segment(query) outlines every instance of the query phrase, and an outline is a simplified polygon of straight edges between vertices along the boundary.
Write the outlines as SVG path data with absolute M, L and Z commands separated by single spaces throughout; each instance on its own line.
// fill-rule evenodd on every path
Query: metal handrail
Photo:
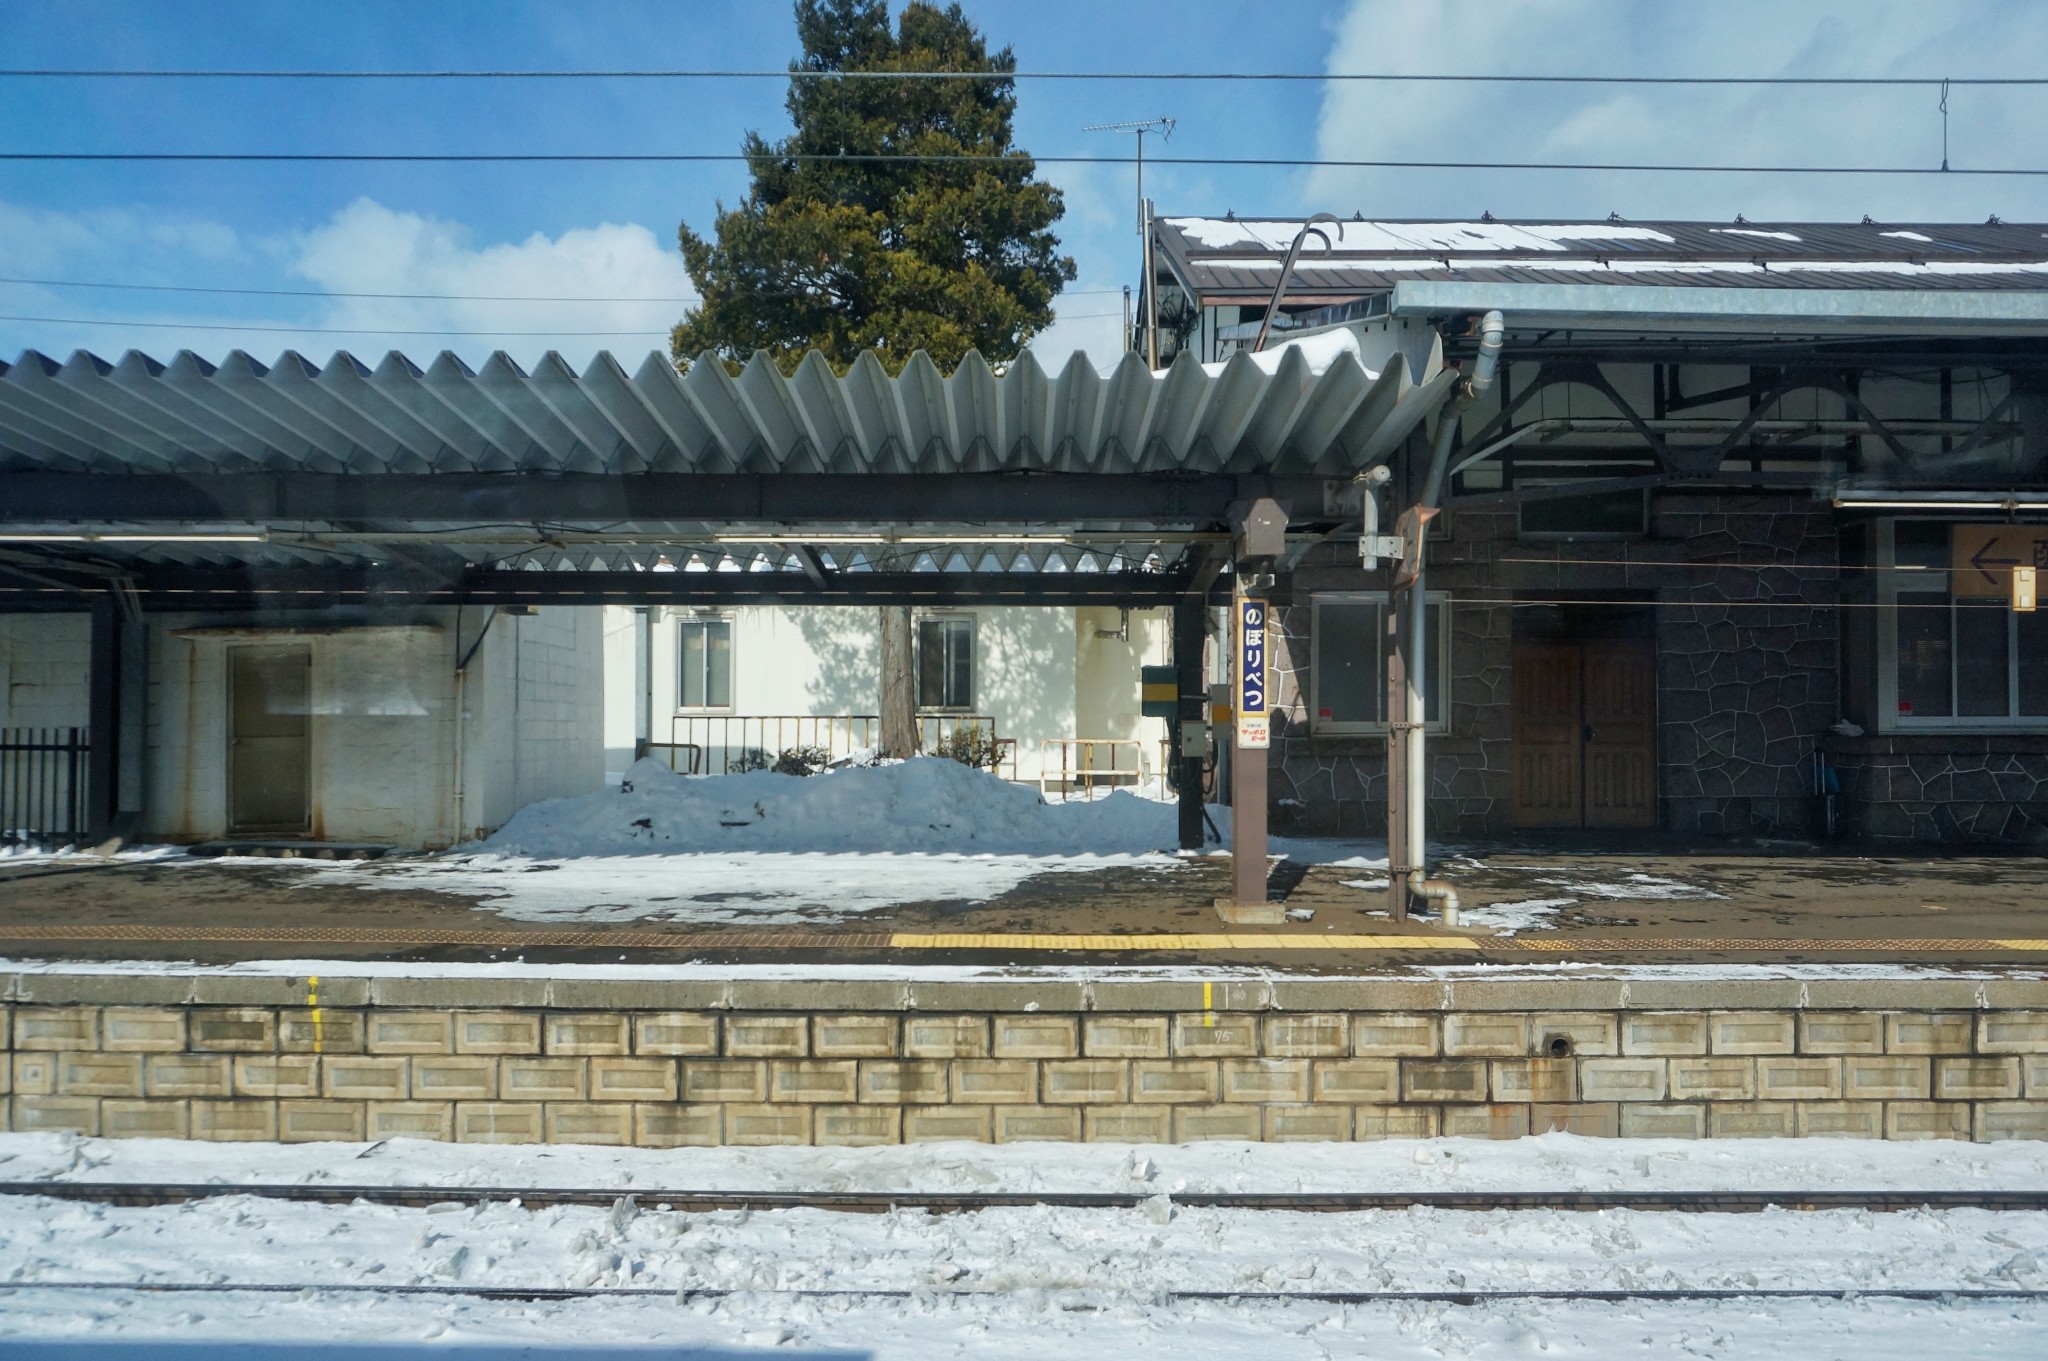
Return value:
M 1116 788 L 1123 782 L 1134 788 L 1145 780 L 1143 765 L 1144 741 L 1136 739 L 1077 738 L 1048 738 L 1041 741 L 1039 788 L 1042 795 L 1051 794 L 1046 784 L 1051 780 L 1048 750 L 1057 747 L 1059 756 L 1058 788 L 1062 799 L 1070 795 L 1077 779 L 1086 799 L 1092 801 L 1097 787 Z M 1119 763 L 1118 753 L 1127 747 L 1132 753 L 1132 764 L 1127 768 Z M 1105 767 L 1096 761 L 1096 752 L 1107 750 L 1109 762 Z
M 670 717 L 670 742 L 644 744 L 650 748 L 699 749 L 695 765 L 689 773 L 731 774 L 736 764 L 749 769 L 763 758 L 770 764 L 785 749 L 812 747 L 824 751 L 828 760 L 837 760 L 879 746 L 880 720 L 878 715 L 813 714 L 809 715 L 771 715 L 684 713 Z M 984 729 L 999 749 L 1009 742 L 1011 778 L 1015 778 L 1014 739 L 1000 738 L 992 715 L 949 714 L 919 714 L 914 728 L 918 751 L 929 752 L 952 740 L 963 729 Z

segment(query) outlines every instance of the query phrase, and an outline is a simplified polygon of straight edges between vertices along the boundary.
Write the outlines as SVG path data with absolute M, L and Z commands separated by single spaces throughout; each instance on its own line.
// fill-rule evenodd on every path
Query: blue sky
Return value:
M 0 321 L 0 355 L 25 349 L 257 354 L 455 350 L 473 362 L 501 347 L 525 364 L 552 347 L 579 364 L 599 347 L 636 355 L 657 345 L 693 290 L 673 245 L 679 217 L 707 230 L 716 204 L 745 192 L 740 166 L 0 165 L 0 276 L 308 292 L 303 298 L 0 285 L 0 315 L 70 320 Z M 992 43 L 1013 45 L 1022 69 L 2029 76 L 2048 71 L 2048 6 L 2027 0 L 1721 0 L 1512 0 L 1441 6 L 1413 0 L 1178 0 L 1175 4 L 984 0 L 966 6 Z M 1181 121 L 1169 151 L 1192 155 L 1872 163 L 1939 163 L 1941 126 L 1933 91 L 1169 84 L 1024 84 L 1018 140 L 1039 154 L 1124 152 L 1128 139 L 1081 132 L 1086 124 L 1170 113 Z M 732 151 L 744 130 L 785 131 L 782 82 L 235 83 L 0 80 L 0 146 L 10 150 Z M 356 0 L 347 5 L 210 2 L 201 22 L 185 7 L 74 0 L 11 13 L 5 65 L 142 67 L 781 68 L 796 50 L 788 5 L 591 0 L 584 5 Z M 1930 220 L 2048 220 L 2048 181 L 1681 176 L 1156 167 L 1147 184 L 1162 213 L 1585 216 Z M 1082 271 L 1039 351 L 1114 353 L 1122 286 L 1137 276 L 1129 168 L 1050 166 L 1043 172 L 1069 195 L 1061 233 Z M 1951 159 L 1957 164 L 2037 165 L 2048 92 L 1969 90 L 1951 96 Z M 362 292 L 610 297 L 606 303 L 375 300 L 336 296 Z M 446 335 L 450 331 L 542 332 L 533 336 Z

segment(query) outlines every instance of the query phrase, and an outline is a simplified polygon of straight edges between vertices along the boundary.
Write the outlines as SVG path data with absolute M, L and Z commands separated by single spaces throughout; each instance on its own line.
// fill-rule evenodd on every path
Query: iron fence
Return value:
M 0 728 L 0 844 L 62 845 L 78 841 L 87 831 L 87 759 L 90 747 L 86 728 Z
M 725 774 L 771 767 L 784 751 L 808 749 L 824 752 L 827 763 L 873 751 L 880 745 L 880 718 L 874 715 L 758 715 L 680 714 L 672 717 L 668 741 L 644 743 L 643 754 L 661 759 L 684 774 Z M 1008 764 L 1008 778 L 1015 778 L 1014 741 L 997 737 L 993 717 L 969 714 L 928 714 L 917 717 L 918 751 L 937 754 L 970 731 L 986 738 L 1002 756 L 997 765 Z

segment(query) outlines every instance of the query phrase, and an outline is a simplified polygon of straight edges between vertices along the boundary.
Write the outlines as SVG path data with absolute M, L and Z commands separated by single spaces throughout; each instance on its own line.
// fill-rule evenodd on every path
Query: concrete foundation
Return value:
M 189 976 L 33 973 L 5 977 L 0 1107 L 9 1130 L 233 1140 L 429 1139 L 653 1145 L 890 1143 L 938 1139 L 1161 1142 L 1521 1136 L 1553 1129 L 1618 1137 L 2048 1138 L 2048 981 L 2002 978 L 1712 981 L 1340 979 L 905 981 L 775 981 Z

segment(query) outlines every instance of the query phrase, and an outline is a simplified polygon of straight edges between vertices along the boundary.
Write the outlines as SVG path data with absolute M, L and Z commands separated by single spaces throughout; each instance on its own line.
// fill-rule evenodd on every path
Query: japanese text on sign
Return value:
M 2013 588 L 2013 569 L 2024 566 L 2048 570 L 2048 527 L 1976 524 L 1956 525 L 1952 531 L 1951 570 L 1952 594 L 1957 597 L 2009 598 Z
M 1267 604 L 1262 600 L 1241 597 L 1237 602 L 1237 643 L 1236 746 L 1245 749 L 1262 749 L 1269 745 L 1267 677 Z

